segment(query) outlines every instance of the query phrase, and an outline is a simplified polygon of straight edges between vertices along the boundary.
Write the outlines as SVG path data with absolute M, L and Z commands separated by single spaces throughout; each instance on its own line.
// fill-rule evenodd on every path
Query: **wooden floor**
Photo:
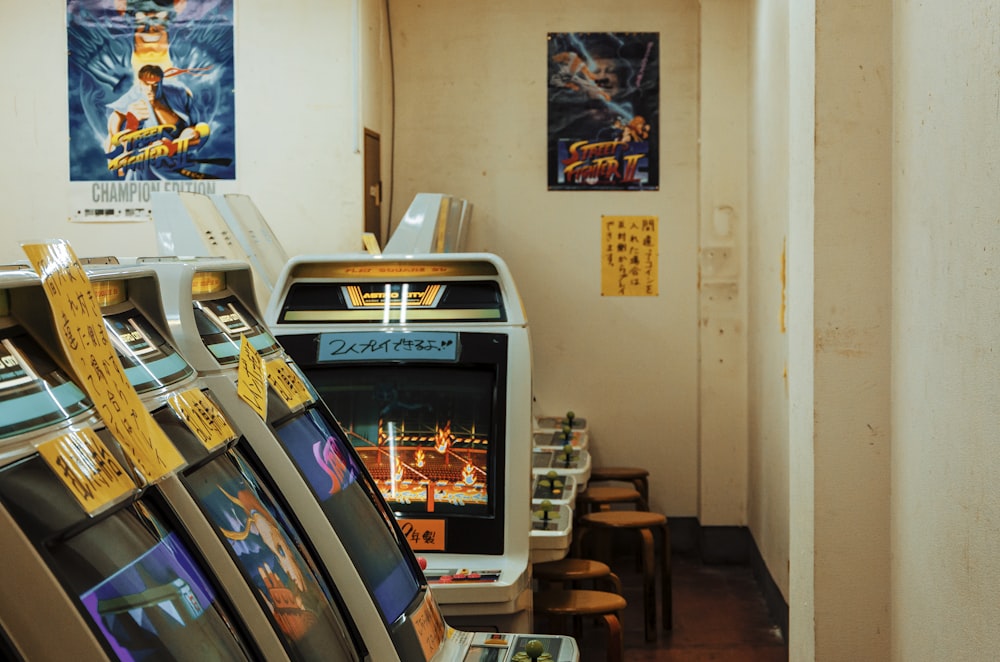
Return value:
M 696 557 L 674 553 L 673 559 L 673 631 L 661 631 L 657 642 L 646 642 L 644 637 L 641 575 L 636 569 L 635 558 L 618 558 L 611 565 L 622 581 L 624 595 L 629 604 L 623 617 L 625 662 L 785 662 L 788 658 L 788 650 L 779 628 L 771 622 L 763 597 L 748 566 L 732 565 L 704 565 Z M 607 648 L 606 631 L 603 624 L 587 623 L 578 642 L 581 651 L 580 662 L 605 662 Z M 540 632 L 550 629 L 548 624 L 539 622 L 536 626 Z

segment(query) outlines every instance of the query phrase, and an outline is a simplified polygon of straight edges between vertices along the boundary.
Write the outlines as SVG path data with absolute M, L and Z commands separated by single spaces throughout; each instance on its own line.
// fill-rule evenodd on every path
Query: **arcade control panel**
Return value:
M 428 584 L 489 583 L 498 581 L 502 572 L 500 569 L 488 570 L 453 569 L 434 569 L 423 571 Z
M 567 653 L 572 655 L 573 651 L 563 650 L 568 643 L 565 637 L 538 635 L 524 635 L 505 633 L 474 633 L 453 631 L 453 636 L 468 639 L 468 650 L 462 662 L 558 662 L 567 658 Z

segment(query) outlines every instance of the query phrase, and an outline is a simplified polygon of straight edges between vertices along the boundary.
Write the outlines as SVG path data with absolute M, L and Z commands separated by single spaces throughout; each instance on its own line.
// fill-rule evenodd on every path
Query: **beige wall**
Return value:
M 802 378 L 800 371 L 789 373 L 789 312 L 801 310 L 798 305 L 788 309 L 789 287 L 797 284 L 794 276 L 789 284 L 788 267 L 801 253 L 789 244 L 790 220 L 792 119 L 789 74 L 789 19 L 786 1 L 759 1 L 752 10 L 753 21 L 749 25 L 750 57 L 749 152 L 750 225 L 748 241 L 749 265 L 749 387 L 749 522 L 756 541 L 775 581 L 785 596 L 789 595 L 789 401 L 789 381 Z M 810 143 L 813 128 L 808 126 Z
M 379 0 L 291 0 L 285 3 L 237 2 L 235 36 L 238 192 L 249 194 L 272 225 L 289 253 L 359 250 L 363 208 L 361 140 L 362 123 L 388 137 L 392 127 L 383 125 L 388 94 L 372 74 L 387 67 L 383 3 Z M 0 59 L 11 66 L 0 68 L 0 86 L 7 101 L 0 105 L 0 123 L 7 128 L 0 139 L 6 157 L 0 161 L 0 181 L 4 182 L 3 237 L 0 247 L 0 261 L 24 259 L 17 242 L 54 236 L 69 240 L 79 255 L 148 255 L 157 252 L 152 223 L 85 224 L 68 222 L 72 213 L 68 192 L 66 14 L 66 0 L 27 2 L 0 1 Z
M 694 0 L 633 2 L 626 5 L 594 1 L 470 3 L 463 0 L 403 1 L 390 2 L 396 75 L 397 123 L 394 219 L 418 191 L 448 192 L 472 201 L 475 206 L 468 248 L 498 253 L 511 267 L 527 309 L 533 346 L 535 395 L 538 412 L 560 414 L 570 408 L 590 419 L 595 462 L 649 466 L 653 507 L 675 515 L 696 515 L 698 504 L 698 144 L 698 3 Z M 650 192 L 548 192 L 546 182 L 546 36 L 549 31 L 659 31 L 661 48 L 661 188 Z M 652 214 L 660 217 L 659 297 L 600 297 L 600 220 L 602 214 Z M 742 490 L 735 489 L 724 496 L 743 504 Z M 727 516 L 741 517 L 738 508 L 727 511 Z
M 1000 224 L 1000 122 L 998 118 L 1000 43 L 1000 1 L 967 0 L 946 3 L 895 3 L 894 98 L 893 270 L 892 627 L 894 661 L 979 660 L 995 658 L 1000 647 L 1000 483 L 1000 453 L 997 446 L 1000 424 Z
M 756 542 L 790 605 L 790 658 L 798 660 L 887 660 L 890 640 L 889 529 L 891 282 L 891 10 L 885 3 L 846 3 L 824 0 L 813 4 L 760 0 L 755 3 L 751 28 L 752 58 L 750 196 L 751 201 L 750 274 L 750 523 Z
M 699 202 L 699 398 L 699 493 L 698 516 L 702 526 L 746 524 L 748 491 L 747 414 L 747 247 L 748 225 L 747 194 L 747 130 L 748 56 L 747 3 L 743 0 L 704 0 L 700 3 Z

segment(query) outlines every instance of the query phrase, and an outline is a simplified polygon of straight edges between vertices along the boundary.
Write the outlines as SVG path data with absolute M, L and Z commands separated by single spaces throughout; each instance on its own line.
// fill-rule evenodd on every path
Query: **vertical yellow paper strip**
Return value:
M 602 216 L 601 229 L 602 260 L 601 265 L 601 296 L 658 296 L 658 218 L 653 216 Z
M 152 483 L 183 465 L 183 458 L 150 415 L 127 378 L 111 344 L 89 280 L 72 249 L 65 241 L 21 245 L 41 280 L 52 309 L 56 329 L 71 366 L 105 423 L 143 479 Z
M 241 343 L 237 385 L 239 397 L 250 405 L 258 414 L 262 420 L 267 420 L 267 386 L 265 368 L 262 358 L 249 342 L 245 335 L 241 334 Z

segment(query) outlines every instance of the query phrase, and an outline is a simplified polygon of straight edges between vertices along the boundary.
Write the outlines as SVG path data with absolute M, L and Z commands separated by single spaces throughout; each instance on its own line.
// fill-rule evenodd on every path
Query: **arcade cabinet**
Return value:
M 507 266 L 496 255 L 444 253 L 413 258 L 393 255 L 299 256 L 287 264 L 264 317 L 269 327 L 336 416 L 379 487 L 415 552 L 428 560 L 425 573 L 447 619 L 466 628 L 495 626 L 521 632 L 530 627 L 531 439 L 531 363 L 528 330 L 521 302 Z M 563 537 L 572 517 L 562 517 Z
M 305 547 L 305 538 L 276 494 L 270 476 L 238 436 L 237 429 L 209 387 L 157 329 L 165 327 L 156 274 L 150 269 L 113 266 L 90 266 L 87 271 L 111 343 L 129 381 L 152 416 L 185 460 L 176 472 L 179 481 L 164 482 L 161 486 L 193 535 L 217 537 L 253 587 L 262 609 L 273 615 L 273 627 L 294 659 L 311 659 L 346 645 L 359 659 L 365 650 L 352 620 L 338 616 L 347 609 L 332 580 L 323 574 L 312 552 Z M 195 527 L 206 517 L 210 526 Z
M 210 256 L 248 262 L 251 266 L 259 305 L 265 306 L 274 285 L 274 281 L 287 258 L 285 252 L 262 216 L 247 196 L 211 196 L 188 192 L 156 192 L 151 195 L 153 219 L 156 229 L 158 254 L 162 256 Z
M 298 519 L 321 564 L 328 569 L 375 660 L 468 659 L 527 660 L 523 652 L 529 640 L 540 639 L 553 660 L 577 660 L 576 643 L 568 638 L 464 632 L 447 626 L 414 556 L 388 506 L 345 431 L 332 416 L 316 391 L 261 323 L 254 303 L 252 275 L 246 263 L 210 259 L 188 260 L 150 258 L 137 265 L 155 270 L 160 282 L 165 321 L 164 335 L 170 336 L 235 421 L 253 455 L 264 465 L 291 512 Z M 268 383 L 266 413 L 262 417 L 238 397 L 239 367 L 244 343 L 255 348 L 266 367 Z
M 71 363 L 55 339 L 57 332 L 41 281 L 29 270 L 0 273 L 0 551 L 5 565 L 5 588 L 0 603 L 0 624 L 12 659 L 40 660 L 61 659 L 188 659 L 245 660 L 263 657 L 276 660 L 300 659 L 278 637 L 272 614 L 263 611 L 249 583 L 227 556 L 218 538 L 193 536 L 192 531 L 207 525 L 203 517 L 181 518 L 168 494 L 177 487 L 177 476 L 143 477 L 99 415 L 99 409 L 72 377 Z M 360 660 L 350 644 L 332 637 L 325 640 L 331 659 Z M 318 618 L 339 618 L 334 614 L 317 612 Z M 100 380 L 93 372 L 78 377 Z M 56 318 L 66 321 L 74 316 L 61 314 Z
M 434 193 L 417 193 L 383 250 L 385 254 L 406 255 L 437 253 L 454 253 L 464 251 L 465 240 L 471 220 L 473 205 L 469 201 L 449 195 Z

